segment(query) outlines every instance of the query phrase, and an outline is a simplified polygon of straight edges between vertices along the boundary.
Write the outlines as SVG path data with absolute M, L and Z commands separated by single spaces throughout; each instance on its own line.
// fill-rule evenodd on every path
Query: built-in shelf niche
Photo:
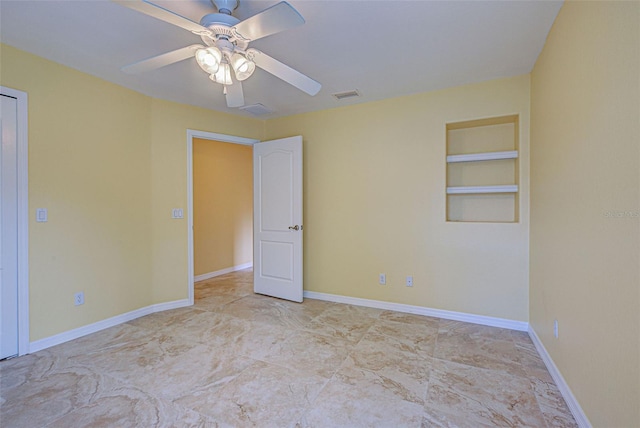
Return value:
M 447 186 L 446 191 L 447 201 L 446 220 L 453 222 L 518 222 L 519 190 L 518 185 L 519 169 L 518 134 L 518 115 L 505 116 L 452 123 L 447 124 L 447 158 Z

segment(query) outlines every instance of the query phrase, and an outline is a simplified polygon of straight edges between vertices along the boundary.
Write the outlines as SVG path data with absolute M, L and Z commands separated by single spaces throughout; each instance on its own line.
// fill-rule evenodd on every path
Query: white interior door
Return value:
M 253 146 L 254 172 L 254 292 L 298 302 L 303 301 L 303 278 L 302 247 L 303 240 L 302 221 L 302 136 L 296 136 L 282 139 L 258 143 Z
M 18 355 L 18 294 L 17 271 L 17 100 L 11 97 L 0 95 L 1 104 L 0 109 L 0 133 L 1 137 L 0 164 L 0 303 L 0 359 Z

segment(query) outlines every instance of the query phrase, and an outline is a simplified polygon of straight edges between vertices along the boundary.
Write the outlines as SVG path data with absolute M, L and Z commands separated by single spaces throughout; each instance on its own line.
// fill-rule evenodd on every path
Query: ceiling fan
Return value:
M 304 19 L 291 5 L 283 1 L 245 20 L 241 21 L 231 14 L 238 6 L 238 0 L 210 0 L 219 12 L 206 15 L 197 23 L 147 0 L 113 0 L 114 2 L 177 26 L 200 36 L 204 44 L 195 44 L 156 56 L 122 67 L 123 71 L 129 73 L 139 73 L 152 70 L 194 57 L 202 70 L 209 74 L 211 80 L 222 85 L 228 108 L 244 106 L 244 96 L 241 82 L 251 76 L 257 66 L 310 95 L 316 95 L 321 88 L 321 84 L 301 73 L 256 49 L 247 47 L 253 41 L 304 24 Z

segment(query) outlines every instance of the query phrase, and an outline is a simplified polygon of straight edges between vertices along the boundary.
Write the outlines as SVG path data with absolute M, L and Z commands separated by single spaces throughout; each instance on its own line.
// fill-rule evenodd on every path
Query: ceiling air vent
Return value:
M 337 93 L 332 94 L 332 96 L 336 98 L 337 100 L 341 100 L 356 97 L 360 97 L 360 93 L 356 90 L 352 90 L 348 91 Z
M 257 104 L 249 105 L 241 107 L 239 109 L 249 113 L 254 116 L 259 116 L 267 114 L 274 112 L 262 104 L 258 103 Z

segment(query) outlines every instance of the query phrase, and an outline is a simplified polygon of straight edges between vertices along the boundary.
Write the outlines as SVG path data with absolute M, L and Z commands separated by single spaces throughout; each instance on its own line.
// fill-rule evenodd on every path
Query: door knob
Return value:
M 301 227 L 297 225 L 293 226 L 289 226 L 288 228 L 289 230 L 293 230 L 297 231 L 301 229 Z

